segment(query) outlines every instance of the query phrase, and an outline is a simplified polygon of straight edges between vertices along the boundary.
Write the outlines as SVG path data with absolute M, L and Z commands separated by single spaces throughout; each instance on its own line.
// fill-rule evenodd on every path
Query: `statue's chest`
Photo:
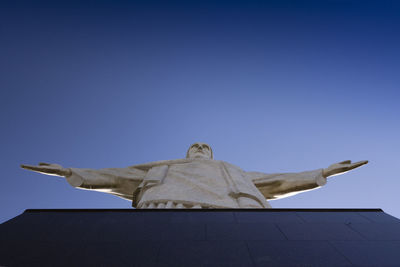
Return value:
M 217 186 L 226 187 L 226 180 L 220 163 L 213 161 L 196 161 L 192 162 L 180 164 L 176 164 L 169 167 L 168 172 L 163 182 L 164 184 L 177 183 L 181 183 L 197 185 Z

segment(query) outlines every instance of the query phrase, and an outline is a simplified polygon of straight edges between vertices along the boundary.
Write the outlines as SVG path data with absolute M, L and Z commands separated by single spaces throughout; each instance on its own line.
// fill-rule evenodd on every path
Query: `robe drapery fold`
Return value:
M 162 207 L 167 207 L 168 200 L 190 205 L 198 205 L 202 207 L 227 208 L 271 208 L 266 199 L 277 199 L 319 187 L 326 183 L 326 179 L 322 175 L 322 170 L 297 173 L 275 174 L 268 174 L 256 172 L 245 172 L 238 167 L 223 161 L 204 159 L 178 159 L 172 160 L 160 161 L 137 165 L 125 168 L 111 168 L 98 170 L 71 168 L 72 175 L 67 177 L 67 181 L 73 186 L 78 188 L 109 193 L 132 201 L 132 206 L 140 208 L 144 202 L 147 206 L 151 204 L 157 206 L 159 202 Z

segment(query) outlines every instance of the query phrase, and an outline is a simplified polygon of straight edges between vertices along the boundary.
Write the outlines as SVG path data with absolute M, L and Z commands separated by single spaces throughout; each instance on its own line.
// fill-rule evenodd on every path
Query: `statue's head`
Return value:
M 200 143 L 198 142 L 193 144 L 189 147 L 189 148 L 187 152 L 186 158 L 198 158 L 209 159 L 213 159 L 213 153 L 211 148 L 208 144 L 204 143 Z

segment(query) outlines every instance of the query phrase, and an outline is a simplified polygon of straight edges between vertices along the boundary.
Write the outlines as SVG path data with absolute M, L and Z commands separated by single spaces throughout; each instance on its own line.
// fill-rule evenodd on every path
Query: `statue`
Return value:
M 65 177 L 69 184 L 77 188 L 98 191 L 112 194 L 132 201 L 132 206 L 140 209 L 157 208 L 272 208 L 267 200 L 282 198 L 320 187 L 326 184 L 327 177 L 338 175 L 368 163 L 368 161 L 361 161 L 353 163 L 349 160 L 333 164 L 327 168 L 297 173 L 284 173 L 268 174 L 257 172 L 246 172 L 238 167 L 223 161 L 213 159 L 213 153 L 211 147 L 204 143 L 195 143 L 189 147 L 186 158 L 182 159 L 158 161 L 122 168 L 109 168 L 96 170 L 73 168 L 65 168 L 57 164 L 40 163 L 36 166 L 28 165 L 20 165 L 25 169 L 45 174 Z

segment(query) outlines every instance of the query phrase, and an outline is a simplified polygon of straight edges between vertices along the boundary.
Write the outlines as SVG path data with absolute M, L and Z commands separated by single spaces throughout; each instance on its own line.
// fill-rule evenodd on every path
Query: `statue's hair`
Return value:
M 189 152 L 192 146 L 196 144 L 200 144 L 198 143 L 200 142 L 196 142 L 189 146 L 189 150 L 188 148 L 186 155 L 186 158 L 189 158 Z M 213 159 L 213 151 L 210 145 L 209 145 L 205 143 L 200 143 L 201 144 L 205 144 L 210 148 L 211 154 L 211 159 Z

